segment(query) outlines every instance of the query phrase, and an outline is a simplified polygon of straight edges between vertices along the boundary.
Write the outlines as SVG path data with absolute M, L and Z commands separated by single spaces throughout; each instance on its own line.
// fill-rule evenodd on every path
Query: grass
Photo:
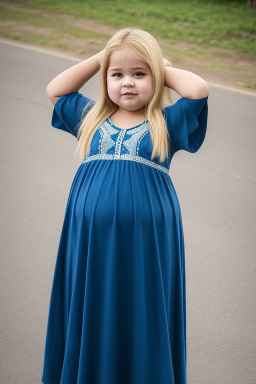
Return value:
M 7 8 L 3 6 L 1 6 L 1 1 L 0 4 L 0 15 L 1 20 L 5 21 L 10 20 L 15 22 L 24 21 L 35 26 L 45 27 L 47 28 L 52 27 L 56 24 L 50 19 L 42 15 L 40 15 L 30 11 L 29 9 L 11 8 Z M 14 4 L 18 2 L 14 1 L 13 1 Z
M 52 41 L 50 41 L 47 39 L 39 38 L 35 36 L 27 36 L 23 34 L 15 32 L 9 32 L 11 33 L 6 33 L 6 37 L 8 37 L 12 39 L 17 40 L 25 41 L 29 43 L 33 43 L 39 45 L 46 46 L 50 46 L 62 49 L 63 50 L 72 50 L 72 47 L 66 44 L 61 43 Z
M 154 35 L 168 39 L 172 45 L 182 41 L 200 45 L 204 47 L 216 47 L 230 49 L 252 55 L 256 55 L 256 9 L 249 7 L 244 3 L 238 1 L 202 0 L 185 0 L 181 1 L 177 0 L 121 0 L 117 1 L 111 0 L 61 0 L 12 0 L 12 4 L 23 5 L 29 6 L 34 8 L 38 7 L 63 13 L 68 14 L 81 18 L 100 20 L 107 24 L 120 28 L 129 25 L 137 26 L 147 30 Z M 43 21 L 47 25 L 47 19 Z
M 247 88 L 255 92 L 256 69 L 255 64 L 256 25 L 255 20 L 256 9 L 247 7 L 239 2 L 211 0 L 207 2 L 200 0 L 183 1 L 171 0 L 159 2 L 155 0 L 130 0 L 126 3 L 122 0 L 118 2 L 97 0 L 64 0 L 60 2 L 56 0 L 14 0 L 10 2 L 0 0 L 0 36 L 9 39 L 16 40 L 34 45 L 46 46 L 53 50 L 63 51 L 70 55 L 83 59 L 103 49 L 112 34 L 120 27 L 131 25 L 144 28 L 156 36 L 163 52 L 164 57 L 168 58 L 176 66 L 197 73 L 209 81 L 233 86 Z
M 79 38 L 86 39 L 94 39 L 105 38 L 105 35 L 103 34 L 88 30 L 73 26 L 65 24 L 64 24 L 59 27 L 59 31 L 62 33 L 71 35 L 75 36 Z
M 250 90 L 255 90 L 256 88 L 256 83 L 252 84 L 251 83 L 249 84 L 243 83 L 239 83 L 236 85 L 243 88 L 252 89 Z
M 82 39 L 90 44 L 97 44 L 97 41 L 104 39 L 106 42 L 109 37 L 108 35 L 70 25 L 63 21 L 59 21 L 56 23 L 55 17 L 47 17 L 47 16 L 26 8 L 9 8 L 2 5 L 0 1 L 0 8 L 1 20 L 6 22 L 1 31 L 2 36 L 16 40 L 24 41 L 42 45 L 56 47 L 65 50 L 74 51 L 73 46 L 59 40 L 63 38 L 67 40 L 70 38 Z M 22 31 L 17 31 L 17 25 L 22 26 L 23 24 Z M 30 27 L 34 27 L 32 33 Z

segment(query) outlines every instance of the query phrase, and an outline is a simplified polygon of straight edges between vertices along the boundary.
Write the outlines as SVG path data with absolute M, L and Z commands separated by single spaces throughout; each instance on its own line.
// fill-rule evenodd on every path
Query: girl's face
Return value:
M 138 59 L 129 47 L 123 47 L 113 52 L 110 57 L 109 66 L 107 72 L 107 89 L 110 99 L 121 109 L 134 112 L 145 108 L 145 106 L 152 94 L 153 88 L 153 83 L 152 74 L 149 66 L 144 62 Z

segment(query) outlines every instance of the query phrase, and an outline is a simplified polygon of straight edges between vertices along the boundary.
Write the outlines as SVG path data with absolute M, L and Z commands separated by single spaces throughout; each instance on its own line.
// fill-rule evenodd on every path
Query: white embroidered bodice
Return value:
M 170 161 L 167 157 L 162 164 L 157 158 L 151 160 L 152 149 L 153 149 L 149 128 L 147 120 L 135 127 L 124 129 L 119 128 L 114 125 L 108 117 L 101 125 L 96 132 L 92 140 L 89 154 L 83 161 L 83 163 L 97 159 L 108 159 L 137 161 L 148 165 L 163 171 L 169 174 Z

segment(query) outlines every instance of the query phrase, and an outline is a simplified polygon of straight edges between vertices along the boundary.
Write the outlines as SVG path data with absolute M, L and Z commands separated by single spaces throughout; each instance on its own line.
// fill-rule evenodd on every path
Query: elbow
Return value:
M 195 98 L 199 99 L 204 98 L 209 96 L 210 90 L 208 85 L 207 82 L 202 79 L 201 80 L 201 81 L 197 88 L 196 92 L 196 96 Z
M 52 91 L 51 87 L 51 83 L 50 82 L 46 88 L 46 94 L 48 98 L 49 98 L 53 105 L 55 105 L 57 100 L 58 100 L 59 97 L 55 96 Z
M 51 99 L 53 96 L 51 90 L 50 84 L 49 82 L 48 86 L 47 86 L 45 91 L 48 98 L 51 100 Z

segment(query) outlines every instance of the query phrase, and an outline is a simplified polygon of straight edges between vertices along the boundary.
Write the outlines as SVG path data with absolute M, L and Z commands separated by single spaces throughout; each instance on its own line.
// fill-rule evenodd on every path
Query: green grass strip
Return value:
M 60 0 L 13 0 L 11 4 L 23 5 L 53 10 L 62 13 L 72 15 L 77 18 L 82 18 L 100 20 L 109 25 L 121 28 L 125 26 L 137 26 L 144 29 L 157 36 L 169 39 L 172 44 L 182 41 L 199 44 L 203 46 L 216 47 L 231 49 L 253 55 L 256 55 L 256 8 L 246 6 L 246 1 L 190 0 L 140 0 L 121 0 L 117 1 L 111 0 Z

